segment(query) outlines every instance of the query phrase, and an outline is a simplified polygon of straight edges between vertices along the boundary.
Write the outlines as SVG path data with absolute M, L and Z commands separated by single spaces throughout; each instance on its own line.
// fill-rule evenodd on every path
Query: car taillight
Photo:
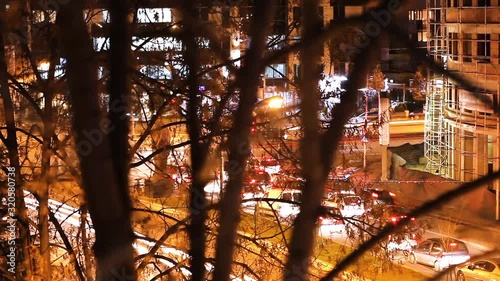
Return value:
M 397 218 L 396 217 L 392 217 L 391 220 L 393 222 L 397 222 Z
M 415 218 L 411 218 L 410 220 L 413 221 L 415 221 Z
M 253 179 L 252 178 L 251 183 L 255 183 L 256 181 L 257 180 Z
M 372 197 L 377 198 L 379 197 L 378 194 L 374 193 L 372 193 Z
M 391 197 L 395 197 L 397 195 L 393 194 L 395 193 L 389 192 L 389 194 Z

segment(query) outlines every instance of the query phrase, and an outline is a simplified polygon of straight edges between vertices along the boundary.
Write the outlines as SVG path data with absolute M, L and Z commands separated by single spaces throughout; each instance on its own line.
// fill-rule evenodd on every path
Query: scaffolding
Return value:
M 426 170 L 431 173 L 441 175 L 445 174 L 448 156 L 448 149 L 444 125 L 444 112 L 445 100 L 449 85 L 446 76 L 435 74 L 433 71 L 429 70 L 427 75 L 428 79 L 426 103 L 424 134 L 424 149 L 427 162 Z M 445 69 L 448 56 L 448 47 L 446 27 L 445 23 L 446 19 L 446 0 L 427 0 L 427 49 L 431 58 L 438 62 L 442 63 Z
M 500 131 L 498 117 L 488 106 L 450 80 L 447 76 L 429 71 L 427 75 L 428 79 L 427 90 L 424 133 L 424 154 L 427 160 L 427 171 L 441 176 L 468 181 L 486 174 L 499 167 L 498 147 Z M 461 6 L 458 0 L 426 0 L 426 15 L 427 49 L 430 57 L 449 71 L 455 71 L 474 82 L 484 90 L 482 94 L 496 104 L 500 98 L 500 54 L 490 53 L 494 46 L 490 38 L 493 28 L 500 28 L 499 24 L 491 20 L 492 16 L 498 12 L 498 7 Z M 496 44 L 500 49 L 500 36 Z

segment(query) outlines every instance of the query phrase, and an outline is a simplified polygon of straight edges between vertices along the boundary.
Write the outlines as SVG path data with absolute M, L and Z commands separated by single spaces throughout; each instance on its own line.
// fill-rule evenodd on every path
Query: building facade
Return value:
M 425 154 L 428 160 L 427 171 L 446 177 L 462 181 L 471 181 L 499 169 L 500 149 L 500 124 L 498 116 L 500 79 L 500 8 L 498 0 L 427 0 L 426 21 L 428 51 L 432 57 L 450 71 L 461 75 L 478 86 L 480 90 L 475 93 L 469 92 L 445 75 L 429 72 L 425 130 Z M 498 180 L 494 184 L 498 188 Z M 493 183 L 490 188 L 494 190 Z

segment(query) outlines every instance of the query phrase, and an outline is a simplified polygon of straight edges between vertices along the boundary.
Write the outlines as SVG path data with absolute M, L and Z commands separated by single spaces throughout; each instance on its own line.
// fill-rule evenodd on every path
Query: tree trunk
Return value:
M 318 12 L 319 0 L 303 1 L 304 17 L 303 33 L 302 37 L 305 42 L 313 41 L 301 50 L 301 65 L 304 69 L 299 85 L 299 94 L 301 98 L 300 108 L 302 112 L 301 121 L 303 132 L 303 138 L 300 145 L 300 162 L 302 170 L 302 175 L 306 182 L 302 191 L 303 195 L 300 212 L 295 220 L 293 236 L 291 241 L 289 258 L 285 270 L 285 280 L 308 280 L 309 257 L 311 257 L 315 238 L 316 220 L 318 215 L 324 188 L 321 179 L 325 167 L 320 164 L 320 136 L 318 131 L 319 121 L 317 117 L 319 96 L 318 85 L 320 73 L 320 50 L 323 46 L 322 42 L 314 39 L 318 31 Z
M 84 3 L 80 1 L 71 1 L 67 4 L 60 6 L 57 21 L 63 46 L 67 60 L 67 75 L 69 89 L 71 94 L 74 117 L 73 121 L 78 154 L 81 168 L 83 186 L 88 207 L 95 228 L 96 241 L 94 245 L 94 251 L 97 262 L 96 271 L 96 280 L 111 280 L 115 279 L 128 280 L 137 280 L 133 259 L 134 251 L 132 246 L 133 236 L 130 220 L 130 203 L 127 199 L 128 194 L 124 188 L 124 173 L 114 171 L 127 166 L 123 163 L 114 167 L 109 139 L 107 135 L 110 130 L 120 130 L 119 136 L 123 134 L 125 128 L 115 128 L 118 124 L 112 124 L 110 120 L 102 118 L 97 91 L 97 70 L 92 43 L 82 16 L 84 8 Z M 129 109 L 120 103 L 109 109 L 125 115 Z M 121 152 L 119 160 L 127 153 Z M 121 141 L 115 145 L 124 145 Z
M 0 94 L 3 100 L 5 119 L 7 130 L 7 137 L 5 138 L 2 133 L 1 138 L 7 148 L 10 167 L 14 169 L 15 191 L 14 190 L 15 200 L 15 207 L 17 214 L 17 219 L 21 222 L 16 224 L 19 229 L 19 233 L 22 245 L 21 251 L 24 260 L 16 259 L 15 275 L 15 279 L 21 279 L 20 263 L 22 263 L 25 273 L 28 278 L 33 276 L 33 269 L 29 247 L 30 245 L 29 219 L 27 215 L 27 211 L 24 200 L 23 181 L 21 175 L 19 158 L 18 143 L 16 135 L 16 129 L 14 109 L 9 89 L 7 66 L 5 54 L 6 25 L 3 21 L 5 18 L 5 12 L 6 3 L 1 0 L 0 7 L 0 31 L 3 31 L 0 35 Z
M 92 262 L 91 261 L 91 256 L 92 256 L 90 251 L 91 245 L 90 247 L 87 231 L 87 212 L 88 212 L 86 207 L 85 204 L 81 204 L 80 211 L 81 209 L 81 214 L 80 218 L 81 224 L 81 236 L 82 246 L 84 258 L 84 266 L 85 270 L 86 280 L 90 281 L 94 281 L 93 274 L 93 269 L 94 267 Z
M 250 153 L 250 132 L 252 120 L 252 115 L 257 99 L 257 93 L 260 76 L 266 66 L 262 63 L 272 19 L 275 11 L 276 1 L 257 0 L 254 9 L 259 12 L 254 15 L 250 32 L 252 44 L 246 53 L 246 57 L 236 79 L 236 84 L 240 91 L 239 107 L 234 118 L 233 127 L 228 139 L 229 148 L 228 163 L 232 169 L 228 169 L 229 178 L 220 207 L 219 232 L 216 242 L 216 251 L 214 280 L 228 280 L 231 272 L 237 227 L 240 220 L 240 213 L 242 186 L 247 159 Z
M 189 226 L 189 232 L 190 246 L 189 253 L 192 258 L 190 268 L 193 281 L 201 281 L 205 280 L 205 242 L 206 244 L 205 222 L 207 217 L 206 202 L 204 187 L 206 183 L 202 176 L 203 168 L 207 163 L 207 151 L 200 141 L 201 131 L 201 126 L 198 112 L 201 108 L 201 103 L 200 94 L 198 88 L 198 73 L 200 69 L 200 58 L 196 40 L 193 35 L 197 33 L 196 26 L 199 22 L 196 20 L 197 16 L 197 12 L 194 8 L 193 1 L 184 1 L 182 7 L 183 17 L 185 20 L 185 28 L 182 39 L 186 46 L 185 57 L 187 66 L 189 70 L 189 75 L 187 79 L 189 90 L 188 94 L 187 125 L 188 132 L 191 142 L 191 151 L 192 185 L 190 191 L 189 203 L 191 219 Z
M 51 272 L 49 228 L 49 209 L 48 205 L 49 195 L 49 190 L 53 177 L 51 172 L 52 144 L 52 138 L 54 134 L 54 118 L 52 102 L 54 98 L 54 92 L 55 66 L 58 62 L 53 57 L 56 51 L 52 48 L 51 53 L 50 65 L 47 80 L 44 84 L 45 88 L 44 93 L 44 109 L 42 119 L 43 123 L 41 177 L 41 184 L 37 192 L 39 196 L 39 223 L 38 227 L 40 235 L 40 252 L 42 259 L 42 273 L 41 273 L 45 280 L 51 280 Z

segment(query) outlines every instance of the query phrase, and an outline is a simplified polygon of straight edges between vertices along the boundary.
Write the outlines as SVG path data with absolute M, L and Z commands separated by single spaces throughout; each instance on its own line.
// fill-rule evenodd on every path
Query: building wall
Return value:
M 445 152 L 446 160 L 443 165 L 444 176 L 463 181 L 471 181 L 487 174 L 500 168 L 499 161 L 499 123 L 497 115 L 492 109 L 498 106 L 499 97 L 500 55 L 500 21 L 497 17 L 500 13 L 499 1 L 492 0 L 489 6 L 478 7 L 479 3 L 488 1 L 473 0 L 471 5 L 464 0 L 443 1 L 439 0 L 428 0 L 427 5 L 427 24 L 428 51 L 449 70 L 458 73 L 478 86 L 480 90 L 475 94 L 467 91 L 455 82 L 445 79 L 445 92 L 442 116 L 442 123 L 439 129 L 450 142 Z M 427 78 L 435 80 L 444 78 L 432 74 Z M 430 119 L 437 116 L 428 116 L 427 122 L 434 122 Z M 431 91 L 430 95 L 436 94 Z

